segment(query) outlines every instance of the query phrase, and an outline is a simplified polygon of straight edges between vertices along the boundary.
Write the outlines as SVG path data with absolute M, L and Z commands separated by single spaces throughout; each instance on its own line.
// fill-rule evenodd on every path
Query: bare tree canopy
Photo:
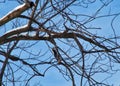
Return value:
M 49 80 L 55 77 L 57 82 L 59 78 L 64 80 L 64 82 L 70 82 L 66 85 L 59 81 L 62 86 L 110 86 L 117 85 L 113 77 L 118 77 L 117 74 L 120 74 L 119 66 L 120 64 L 120 37 L 119 33 L 120 23 L 120 6 L 116 0 L 35 0 L 31 1 L 27 0 L 4 0 L 0 2 L 3 7 L 10 3 L 14 3 L 16 7 L 11 10 L 8 9 L 9 13 L 4 13 L 4 9 L 0 8 L 0 68 L 0 86 L 44 86 L 44 82 L 41 83 L 41 80 L 46 77 L 49 73 L 51 76 Z M 54 83 L 52 84 L 48 83 L 49 85 L 53 86 L 59 86 Z

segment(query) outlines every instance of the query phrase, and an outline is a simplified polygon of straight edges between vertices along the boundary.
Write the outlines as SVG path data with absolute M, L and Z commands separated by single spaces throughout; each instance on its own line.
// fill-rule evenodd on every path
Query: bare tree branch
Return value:
M 116 12 L 114 5 L 117 1 L 109 0 L 36 0 L 32 2 L 28 0 L 15 0 L 16 4 L 22 4 L 11 11 L 0 19 L 0 33 L 1 31 L 0 40 L 0 62 L 1 66 L 0 73 L 0 85 L 7 86 L 5 85 L 17 86 L 19 85 L 24 86 L 28 86 L 29 84 L 32 86 L 39 86 L 47 83 L 41 82 L 41 77 L 43 78 L 48 75 L 47 73 L 53 72 L 50 74 L 51 80 L 53 75 L 56 76 L 56 72 L 60 74 L 66 81 L 71 82 L 71 83 L 67 85 L 76 86 L 110 86 L 117 83 L 111 80 L 115 74 L 120 72 L 119 63 L 120 65 L 120 45 L 119 40 L 120 42 L 119 27 L 119 17 L 120 13 L 118 7 Z M 2 0 L 5 2 L 0 4 L 6 5 L 7 0 Z M 37 81 L 33 80 L 37 78 Z M 27 9 L 32 8 L 29 10 Z

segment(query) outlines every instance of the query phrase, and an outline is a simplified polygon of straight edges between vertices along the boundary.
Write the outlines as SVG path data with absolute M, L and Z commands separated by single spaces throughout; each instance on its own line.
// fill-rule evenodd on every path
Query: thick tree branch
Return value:
M 22 13 L 29 8 L 30 8 L 35 4 L 32 2 L 28 2 L 26 3 L 25 3 L 19 6 L 14 9 L 12 10 L 14 11 L 11 11 L 0 19 L 0 26 L 1 26 L 13 19 L 17 17 Z
M 52 38 L 73 38 L 74 40 L 74 35 L 77 35 L 75 36 L 84 40 L 97 46 L 105 50 L 106 52 L 110 52 L 110 50 L 106 47 L 105 46 L 100 44 L 99 42 L 92 40 L 92 39 L 78 33 L 68 32 L 70 33 L 63 33 L 65 32 L 61 33 L 57 33 L 56 31 L 56 34 L 52 35 Z M 10 38 L 7 38 L 5 41 L 4 38 L 0 38 L 0 44 L 3 44 L 11 41 L 20 40 L 45 40 L 50 41 L 51 39 L 51 37 L 47 36 L 38 36 L 40 37 L 32 36 L 25 35 L 22 35 L 18 36 L 14 36 Z M 55 33 L 55 32 L 54 31 L 54 33 Z

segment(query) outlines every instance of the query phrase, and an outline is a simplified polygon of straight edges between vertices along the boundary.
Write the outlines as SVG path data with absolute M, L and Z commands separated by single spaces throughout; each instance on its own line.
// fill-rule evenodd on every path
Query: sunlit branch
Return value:
M 0 19 L 0 26 L 3 25 L 13 19 L 17 17 L 22 13 L 27 10 L 27 9 L 32 7 L 34 4 L 33 2 L 29 2 L 25 3 L 19 6 L 14 9 L 12 10 L 14 11 L 11 11 L 7 14 L 1 18 Z

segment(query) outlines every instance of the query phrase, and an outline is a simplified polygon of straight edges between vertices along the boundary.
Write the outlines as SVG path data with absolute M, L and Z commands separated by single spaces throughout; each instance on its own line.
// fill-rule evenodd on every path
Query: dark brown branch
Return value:
M 82 39 L 97 46 L 103 49 L 107 52 L 110 52 L 110 50 L 106 47 L 105 46 L 100 44 L 99 42 L 92 40 L 92 39 L 80 34 L 76 33 L 55 33 L 57 34 L 51 36 L 54 38 L 74 38 L 74 35 L 78 36 L 77 37 Z M 27 36 L 21 35 L 19 36 L 14 36 L 5 40 L 3 39 L 5 38 L 1 38 L 0 40 L 0 44 L 3 44 L 11 41 L 20 40 L 45 40 L 49 41 L 51 38 L 52 37 L 46 36 L 45 37 L 39 36 L 40 37 L 33 36 L 29 36 L 25 35 Z
M 59 65 L 61 62 L 61 58 L 59 53 L 56 47 L 52 48 L 52 49 L 54 56 L 58 62 Z

